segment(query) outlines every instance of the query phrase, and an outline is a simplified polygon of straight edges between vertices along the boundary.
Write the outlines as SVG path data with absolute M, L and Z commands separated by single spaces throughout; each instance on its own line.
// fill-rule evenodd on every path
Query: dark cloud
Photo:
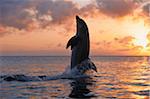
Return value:
M 145 26 L 149 26 L 150 28 L 150 2 L 148 3 L 146 3 L 143 7 L 143 11 L 145 18 L 144 23 L 145 21 Z
M 27 27 L 28 23 L 32 22 L 31 21 L 31 19 L 28 13 L 24 11 L 24 9 L 29 7 L 29 2 L 26 1 L 28 0 L 0 0 L 0 24 L 6 26 L 15 27 L 19 29 L 22 29 Z
M 133 0 L 133 2 L 138 3 L 142 3 L 144 1 L 142 0 Z
M 94 11 L 97 9 L 95 5 L 96 4 L 89 4 L 87 5 L 86 6 L 81 8 L 80 10 L 79 8 L 78 14 L 79 14 L 85 17 L 91 17 L 96 16 L 94 15 L 98 13 Z
M 134 2 L 132 2 L 129 0 L 96 0 L 98 7 L 99 10 L 104 13 L 112 17 L 119 17 L 132 13 L 134 8 Z
M 84 16 L 95 15 L 90 13 L 94 13 L 94 10 L 97 9 L 95 5 L 91 3 L 79 9 L 76 4 L 71 1 L 63 0 L 20 0 L 0 0 L 0 24 L 4 26 L 15 27 L 13 28 L 23 29 L 27 29 L 36 24 L 40 25 L 40 27 L 45 27 L 52 23 L 52 24 L 57 23 L 61 24 L 66 22 L 66 21 L 70 16 L 74 16 L 77 14 L 79 14 Z M 122 16 L 132 12 L 133 7 L 133 4 L 124 0 L 95 0 L 97 1 L 98 9 L 103 12 L 111 16 Z
M 89 16 L 91 17 L 97 14 L 101 13 L 105 13 L 107 16 L 112 17 L 116 16 L 119 17 L 132 13 L 132 12 L 134 8 L 134 2 L 131 2 L 131 0 L 96 0 L 97 6 L 96 5 L 91 3 L 81 8 L 78 8 L 77 5 L 70 0 L 0 0 L 0 25 L 4 27 L 10 27 L 22 30 L 22 29 L 28 31 L 28 30 L 32 30 L 35 28 L 45 28 L 49 25 L 52 29 L 55 25 L 60 25 L 68 31 L 65 32 L 69 32 L 73 30 L 72 26 L 74 21 L 74 17 L 77 13 L 78 14 L 85 17 Z M 146 4 L 144 8 L 145 10 L 143 11 L 147 12 L 147 8 Z M 3 34 L 5 33 L 4 31 Z
M 59 21 L 63 19 L 65 17 L 73 15 L 76 13 L 77 13 L 78 10 L 76 6 L 73 2 L 69 1 L 60 0 L 54 1 L 46 0 L 42 0 L 44 1 L 40 1 L 37 6 L 37 9 L 39 13 L 39 15 L 43 15 L 47 14 L 45 15 L 50 14 L 52 17 L 52 21 Z
M 13 27 L 20 29 L 26 29 L 30 27 L 30 26 L 36 22 L 40 25 L 46 25 L 52 22 L 60 22 L 61 19 L 62 21 L 65 17 L 73 15 L 79 9 L 77 9 L 75 4 L 74 4 L 70 1 L 59 0 L 55 1 L 49 0 L 0 0 L 0 24 L 4 26 L 8 26 Z M 48 19 L 49 17 L 49 21 Z
M 150 3 L 148 3 L 143 6 L 143 11 L 146 15 L 150 17 Z

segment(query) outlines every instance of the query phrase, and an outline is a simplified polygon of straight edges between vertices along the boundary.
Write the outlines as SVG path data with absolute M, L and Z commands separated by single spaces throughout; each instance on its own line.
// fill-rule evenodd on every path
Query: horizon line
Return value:
M 69 55 L 0 55 L 0 57 L 72 57 Z M 150 57 L 149 55 L 92 55 L 89 57 Z

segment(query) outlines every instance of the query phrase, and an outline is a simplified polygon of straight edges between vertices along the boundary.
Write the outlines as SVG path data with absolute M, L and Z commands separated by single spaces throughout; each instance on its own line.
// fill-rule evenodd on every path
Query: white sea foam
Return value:
M 91 60 L 90 62 L 89 58 L 88 60 L 86 60 L 82 62 L 73 68 L 71 70 L 71 68 L 69 65 L 63 73 L 56 74 L 58 75 L 51 76 L 47 75 L 37 76 L 29 76 L 21 74 L 13 75 L 5 75 L 0 77 L 2 82 L 2 80 L 5 81 L 45 81 L 50 80 L 65 79 L 74 79 L 84 77 L 90 77 L 93 72 L 88 73 L 90 72 L 88 71 L 91 71 L 93 67 L 92 68 L 93 64 Z

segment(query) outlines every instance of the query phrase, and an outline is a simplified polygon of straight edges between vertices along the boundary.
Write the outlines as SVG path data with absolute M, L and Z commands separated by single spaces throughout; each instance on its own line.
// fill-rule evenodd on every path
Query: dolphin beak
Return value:
M 79 20 L 80 19 L 79 16 L 76 16 L 76 20 Z

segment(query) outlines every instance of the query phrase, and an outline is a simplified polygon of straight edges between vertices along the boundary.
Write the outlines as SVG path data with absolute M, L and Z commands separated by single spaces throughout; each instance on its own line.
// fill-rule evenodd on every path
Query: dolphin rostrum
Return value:
M 71 38 L 68 42 L 66 47 L 67 49 L 70 45 L 71 47 L 72 52 L 71 59 L 71 69 L 75 67 L 82 68 L 82 71 L 85 71 L 89 69 L 94 69 L 92 70 L 97 71 L 96 67 L 92 61 L 91 62 L 89 58 L 90 44 L 89 33 L 88 28 L 84 20 L 80 18 L 77 15 L 76 17 L 77 31 L 76 35 Z

